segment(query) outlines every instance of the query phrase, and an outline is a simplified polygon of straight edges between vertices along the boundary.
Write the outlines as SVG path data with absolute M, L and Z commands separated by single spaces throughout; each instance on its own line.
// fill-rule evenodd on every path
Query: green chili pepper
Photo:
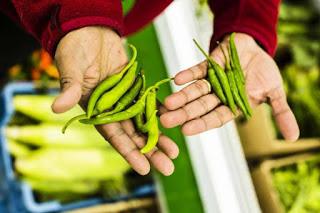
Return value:
M 153 110 L 155 111 L 151 114 L 150 119 L 145 122 L 141 127 L 141 129 L 138 129 L 143 133 L 147 133 L 151 126 L 153 122 L 152 120 L 154 116 L 155 117 L 156 117 L 158 110 Z
M 80 120 L 81 123 L 98 125 L 111 123 L 129 119 L 135 116 L 143 111 L 145 107 L 145 104 L 146 98 L 148 94 L 151 90 L 156 88 L 160 86 L 162 84 L 170 81 L 173 78 L 169 78 L 158 82 L 154 85 L 148 88 L 139 100 L 133 105 L 124 111 L 102 117 L 96 118 L 84 119 Z
M 242 83 L 240 78 L 238 77 L 240 76 L 235 75 L 235 81 L 241 98 L 243 102 L 247 112 L 248 112 L 249 117 L 250 116 L 252 115 L 252 109 L 250 105 L 246 94 L 244 85 Z
M 129 104 L 131 104 L 139 93 L 142 86 L 142 77 L 139 75 L 135 82 L 128 92 L 120 98 L 116 105 L 115 105 L 114 109 L 108 112 L 102 113 L 98 115 L 97 116 L 97 117 L 101 117 L 119 112 L 126 108 Z
M 240 109 L 243 113 L 244 117 L 245 116 L 247 120 L 249 117 L 248 113 L 239 95 L 236 83 L 234 77 L 234 72 L 232 71 L 227 71 L 227 75 L 231 89 L 235 102 Z
M 243 102 L 247 112 L 250 117 L 252 114 L 252 110 L 250 105 L 245 91 L 245 87 L 244 82 L 243 83 L 241 76 L 244 75 L 239 62 L 238 65 L 236 61 L 239 61 L 237 51 L 234 44 L 234 33 L 233 33 L 230 38 L 229 48 L 228 49 L 229 56 L 231 60 L 230 61 L 231 67 L 234 72 L 234 76 L 235 82 L 237 86 L 240 96 Z M 232 42 L 234 47 L 231 46 Z M 236 55 L 237 56 L 232 56 L 232 55 Z
M 151 90 L 147 96 L 146 101 L 146 118 L 147 122 L 149 120 L 156 109 L 157 108 L 156 101 L 157 101 L 156 96 L 156 89 L 152 89 L 154 90 Z
M 146 123 L 142 123 L 142 124 L 139 129 L 141 132 L 145 133 L 148 131 L 148 127 L 150 124 L 152 116 L 157 116 L 155 115 L 157 111 L 156 98 L 156 92 L 157 88 L 156 88 L 152 90 L 151 90 L 147 96 L 146 100 L 146 104 L 145 108 L 146 114 L 145 112 L 146 116 L 145 117 Z
M 233 66 L 232 69 L 235 70 L 235 71 L 243 84 L 245 83 L 245 79 L 242 68 L 241 67 L 239 57 L 237 52 L 235 43 L 234 39 L 235 33 L 232 33 L 230 37 L 229 42 L 231 57 L 231 66 Z
M 77 116 L 76 116 L 72 118 L 68 121 L 66 123 L 63 127 L 62 129 L 62 133 L 64 134 L 67 128 L 75 121 L 76 121 L 87 118 L 87 115 L 86 114 L 82 114 Z
M 140 113 L 133 118 L 135 125 L 137 129 L 138 130 L 142 132 L 142 127 L 144 123 L 144 111 Z M 144 93 L 146 89 L 146 83 L 145 76 L 143 72 L 144 71 L 141 71 L 141 75 L 143 83 L 142 82 L 142 87 L 139 94 L 138 99 L 140 99 Z
M 208 70 L 208 78 L 211 85 L 215 93 L 222 102 L 222 103 L 226 105 L 227 104 L 227 100 L 223 92 L 223 90 L 216 75 L 214 70 L 210 67 Z
M 154 113 L 152 117 L 150 119 L 150 124 L 149 122 L 147 129 L 148 127 L 148 137 L 146 145 L 139 151 L 144 154 L 150 152 L 156 145 L 159 139 L 159 132 L 158 121 L 156 115 L 156 113 Z
M 123 76 L 126 72 L 133 64 L 135 61 L 137 56 L 137 52 L 136 48 L 132 45 L 130 43 L 129 47 L 131 48 L 132 52 L 132 57 L 127 65 L 118 73 L 109 77 L 99 84 L 93 92 L 90 97 L 87 108 L 87 115 L 89 119 L 91 117 L 95 106 L 98 99 L 108 90 L 114 86 L 121 80 Z
M 236 115 L 237 110 L 235 102 L 234 102 L 232 89 L 230 87 L 227 75 L 225 73 L 232 72 L 228 59 L 221 45 L 218 46 L 220 47 L 225 59 L 225 67 L 226 71 L 225 72 L 221 69 L 220 73 L 222 73 L 223 72 L 226 78 L 225 80 L 224 75 L 223 78 L 221 78 L 224 82 L 222 84 L 224 89 L 225 87 L 226 89 L 226 94 L 229 106 L 234 115 Z M 225 82 L 226 79 L 227 82 Z M 218 75 L 219 77 L 219 74 Z
M 125 75 L 118 84 L 114 87 L 108 92 L 102 95 L 100 99 L 97 102 L 94 111 L 97 111 L 97 115 L 98 114 L 106 110 L 111 108 L 127 91 L 132 85 L 134 82 L 137 71 L 137 66 L 138 66 L 137 62 L 133 62 L 135 63 L 133 64 Z
M 206 58 L 208 62 L 211 66 L 215 72 L 219 80 L 220 84 L 221 85 L 227 100 L 227 102 L 233 113 L 234 112 L 235 114 L 236 110 L 234 100 L 233 100 L 231 91 L 226 74 L 221 66 L 214 61 L 203 49 L 195 39 L 193 39 L 194 42 L 198 48 Z M 221 99 L 220 96 L 219 98 Z

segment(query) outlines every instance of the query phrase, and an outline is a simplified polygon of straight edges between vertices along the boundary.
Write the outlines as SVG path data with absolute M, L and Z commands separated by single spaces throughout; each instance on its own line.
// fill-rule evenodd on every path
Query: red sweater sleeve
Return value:
M 3 9 L 7 9 L 7 14 L 13 18 L 14 20 L 18 18 L 22 26 L 30 33 L 41 42 L 42 46 L 53 55 L 58 42 L 64 35 L 72 30 L 89 25 L 99 25 L 111 27 L 121 35 L 123 31 L 123 21 L 121 0 L 43 0 L 39 1 L 29 0 L 3 0 L 0 5 Z M 14 8 L 16 10 L 9 14 L 10 8 Z
M 211 42 L 210 49 L 214 48 L 217 41 L 223 38 L 224 35 L 233 32 L 240 32 L 249 34 L 272 56 L 274 55 L 276 47 L 277 41 L 276 27 L 277 23 L 280 0 L 210 0 L 210 6 L 214 14 L 214 33 Z

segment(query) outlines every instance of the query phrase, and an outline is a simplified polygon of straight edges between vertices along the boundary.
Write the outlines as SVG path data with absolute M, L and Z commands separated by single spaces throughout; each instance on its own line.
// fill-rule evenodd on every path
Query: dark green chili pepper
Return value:
M 136 128 L 142 132 L 142 127 L 144 123 L 144 111 L 142 111 L 142 112 L 138 114 L 133 118 Z M 141 98 L 144 93 L 146 89 L 146 83 L 145 76 L 143 71 L 141 71 L 141 75 L 143 83 L 142 82 L 142 87 L 138 96 L 138 101 Z
M 231 89 L 235 102 L 242 112 L 246 119 L 247 119 L 251 116 L 249 116 L 247 111 L 239 95 L 236 83 L 234 77 L 234 72 L 232 71 L 227 71 L 227 75 Z
M 156 83 L 156 84 L 148 88 L 139 100 L 133 105 L 124 111 L 102 117 L 96 118 L 84 119 L 80 120 L 81 123 L 98 125 L 111 123 L 129 119 L 135 116 L 143 111 L 145 107 L 145 104 L 146 98 L 148 94 L 151 90 L 156 88 L 160 86 L 162 84 L 170 81 L 173 78 L 168 78 L 170 79 L 165 79 Z
M 234 76 L 235 82 L 237 86 L 240 96 L 243 102 L 247 112 L 250 117 L 252 114 L 252 110 L 247 97 L 245 89 L 245 85 L 241 78 L 241 72 L 243 76 L 243 72 L 241 68 L 239 63 L 238 62 L 238 66 L 236 62 L 238 60 L 238 56 L 237 51 L 234 44 L 234 34 L 232 34 L 230 38 L 229 48 L 228 49 L 229 56 L 231 60 L 230 61 L 231 67 L 234 72 Z M 236 56 L 232 56 L 232 52 L 235 52 Z M 233 43 L 234 49 L 232 48 L 231 43 Z M 233 58 L 236 58 L 236 61 L 235 59 Z
M 198 42 L 194 39 L 193 40 L 194 42 L 198 48 L 206 58 L 209 64 L 210 64 L 218 78 L 221 86 L 223 90 L 227 100 L 227 102 L 233 113 L 234 112 L 235 114 L 236 110 L 236 109 L 234 101 L 232 97 L 231 89 L 230 88 L 226 74 L 221 66 L 214 61 L 203 49 Z
M 225 59 L 225 67 L 226 71 L 224 72 L 221 68 L 221 71 L 217 72 L 218 74 L 223 72 L 225 76 L 221 76 L 224 78 L 219 78 L 223 80 L 223 81 L 222 85 L 224 89 L 225 87 L 225 92 L 227 97 L 228 103 L 229 106 L 234 115 L 236 115 L 237 111 L 236 105 L 233 98 L 233 94 L 230 87 L 227 75 L 225 74 L 232 71 L 229 64 L 228 59 L 221 45 L 218 46 L 220 47 Z M 224 81 L 226 80 L 227 82 Z
M 234 75 L 236 84 L 241 98 L 243 102 L 247 112 L 250 117 L 252 114 L 252 109 L 250 105 L 246 94 L 244 85 L 242 84 L 241 80 L 238 75 Z
M 208 78 L 211 85 L 213 89 L 213 90 L 218 97 L 222 102 L 222 103 L 226 105 L 227 104 L 227 100 L 223 92 L 223 90 L 217 77 L 214 70 L 210 67 L 207 72 L 208 72 Z
M 135 63 L 133 64 L 125 75 L 118 84 L 114 87 L 108 92 L 102 95 L 100 99 L 97 102 L 94 111 L 97 111 L 97 115 L 98 114 L 106 110 L 111 108 L 127 91 L 132 85 L 134 82 L 136 76 L 137 70 L 137 66 L 138 66 L 137 62 L 133 62 Z
M 144 154 L 150 152 L 156 145 L 159 139 L 159 133 L 158 120 L 155 112 L 150 119 L 150 120 L 149 124 L 147 128 L 148 128 L 148 137 L 146 145 L 139 151 Z
M 136 59 L 137 55 L 137 51 L 135 47 L 133 45 L 129 44 L 130 49 L 131 47 L 132 53 L 132 57 L 126 66 L 118 73 L 107 78 L 98 85 L 93 92 L 90 97 L 88 102 L 87 109 L 87 115 L 89 119 L 92 116 L 94 108 L 98 99 L 108 90 L 114 86 L 121 80 L 123 76 L 130 67 L 132 66 Z
M 231 66 L 233 66 L 232 69 L 235 70 L 236 74 L 237 76 L 238 74 L 238 78 L 240 78 L 242 83 L 244 84 L 245 83 L 245 79 L 242 68 L 241 67 L 239 58 L 236 47 L 234 39 L 235 33 L 232 33 L 230 36 L 229 42 L 231 57 Z
M 142 77 L 139 75 L 136 80 L 135 82 L 128 92 L 122 96 L 116 104 L 113 110 L 97 115 L 97 117 L 101 117 L 119 112 L 126 108 L 129 104 L 131 104 L 139 93 L 142 86 Z

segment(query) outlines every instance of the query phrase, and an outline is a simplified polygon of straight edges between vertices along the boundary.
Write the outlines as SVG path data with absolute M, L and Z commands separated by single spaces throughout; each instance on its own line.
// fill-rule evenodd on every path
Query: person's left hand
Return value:
M 169 128 L 182 125 L 182 132 L 186 135 L 194 135 L 211 129 L 220 127 L 236 117 L 227 106 L 221 105 L 220 101 L 215 94 L 209 94 L 209 88 L 207 83 L 201 79 L 205 78 L 207 74 L 207 62 L 203 62 L 179 73 L 175 77 L 175 84 L 180 85 L 196 81 L 179 91 L 167 97 L 164 103 L 165 107 L 172 111 L 164 112 L 160 118 L 161 122 L 164 127 Z M 297 140 L 299 136 L 299 128 L 293 113 L 288 105 L 285 94 L 279 69 L 274 61 L 255 41 L 252 37 L 246 34 L 238 33 L 235 36 L 235 41 L 239 56 L 241 65 L 244 70 L 246 89 L 251 106 L 255 107 L 264 102 L 268 102 L 271 105 L 276 122 L 284 138 L 291 141 Z M 211 54 L 212 58 L 223 67 L 225 61 L 221 49 L 217 47 Z M 226 50 L 228 43 L 228 37 L 227 36 L 221 44 Z

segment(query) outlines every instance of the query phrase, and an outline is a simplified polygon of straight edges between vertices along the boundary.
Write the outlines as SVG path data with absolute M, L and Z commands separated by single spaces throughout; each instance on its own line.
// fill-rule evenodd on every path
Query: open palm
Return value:
M 182 130 L 185 135 L 194 135 L 211 129 L 220 127 L 235 117 L 227 106 L 221 105 L 220 101 L 215 94 L 210 93 L 208 85 L 205 81 L 200 80 L 206 77 L 207 63 L 203 62 L 186 70 L 182 71 L 175 76 L 175 83 L 181 85 L 195 81 L 181 90 L 167 97 L 165 101 L 165 107 L 170 110 L 161 115 L 161 121 L 163 125 L 168 128 L 173 127 L 178 125 L 182 125 Z M 282 79 L 278 68 L 273 59 L 261 48 L 257 44 L 251 37 L 245 34 L 237 33 L 235 37 L 235 41 L 239 56 L 241 65 L 243 69 L 246 81 L 246 90 L 249 97 L 250 104 L 254 107 L 264 102 L 268 102 L 271 105 L 276 122 L 285 139 L 293 141 L 299 137 L 299 129 L 295 118 L 290 108 L 287 103 L 285 94 L 282 83 Z M 224 58 L 220 48 L 216 48 L 210 56 L 222 66 L 224 66 Z M 228 37 L 227 36 L 221 44 L 225 48 L 228 44 Z
M 79 103 L 84 108 L 86 108 L 86 104 L 91 93 L 98 83 L 111 75 L 120 71 L 123 66 L 127 63 L 127 59 L 121 39 L 113 30 L 103 27 L 91 26 L 93 27 L 85 27 L 71 32 L 61 39 L 58 45 L 55 56 L 56 63 L 60 74 L 60 79 L 62 92 L 56 99 L 52 106 L 53 111 L 57 113 L 61 113 L 70 109 Z M 143 175 L 149 173 L 151 164 L 164 175 L 172 174 L 174 167 L 172 160 L 178 156 L 178 147 L 171 139 L 163 135 L 160 135 L 157 148 L 145 155 L 141 154 L 139 150 L 145 145 L 146 139 L 137 133 L 131 119 L 126 121 L 111 123 L 113 124 L 100 125 L 96 127 L 100 133 L 127 161 L 138 173 Z

